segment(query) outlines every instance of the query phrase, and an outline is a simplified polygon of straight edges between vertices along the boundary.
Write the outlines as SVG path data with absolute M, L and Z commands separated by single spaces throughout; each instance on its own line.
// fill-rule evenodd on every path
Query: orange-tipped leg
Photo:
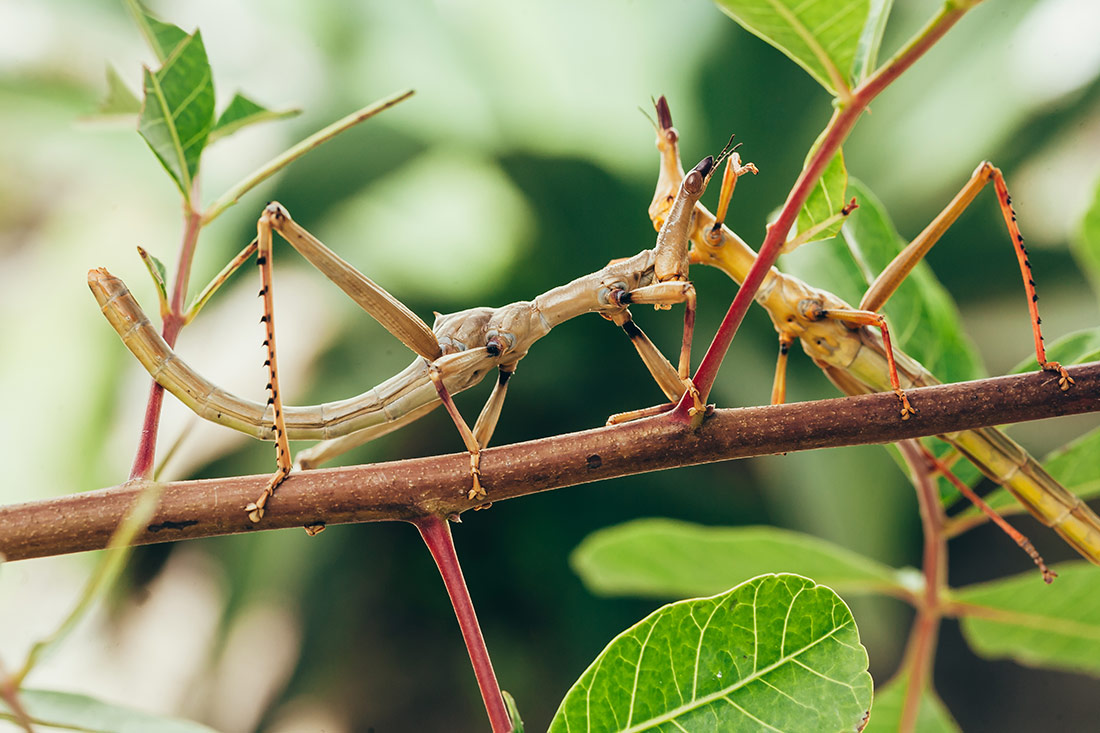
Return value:
M 257 225 L 258 256 L 257 261 L 261 276 L 261 289 L 259 294 L 263 301 L 263 314 L 261 321 L 265 327 L 264 347 L 267 354 L 266 365 L 269 375 L 268 390 L 269 394 L 268 403 L 273 408 L 273 426 L 276 444 L 277 470 L 259 497 L 244 508 L 251 522 L 257 523 L 263 518 L 266 505 L 278 486 L 286 479 L 291 469 L 291 460 L 279 386 L 276 353 L 272 291 L 272 229 L 266 209 Z
M 807 315 L 815 319 L 830 319 L 863 326 L 874 326 L 880 329 L 888 365 L 889 376 L 892 388 L 901 402 L 900 415 L 902 420 L 907 420 L 918 411 L 911 405 L 905 393 L 901 388 L 888 327 L 884 316 L 873 311 L 826 309 L 811 305 Z
M 1056 361 L 1047 361 L 1037 304 L 1038 299 L 1029 259 L 1003 175 L 999 169 L 987 161 L 977 167 L 969 180 L 954 198 L 941 212 L 883 271 L 867 290 L 860 304 L 861 309 L 878 311 L 904 279 L 989 182 L 993 183 L 1002 214 L 1018 261 L 1026 292 L 1033 333 L 1037 361 L 1041 369 L 1057 373 L 1060 390 L 1067 391 L 1074 383 L 1064 367 Z
M 1027 537 L 1013 527 L 969 487 L 963 482 L 942 462 L 937 459 L 929 450 L 921 444 L 920 448 L 925 457 L 934 468 L 951 483 L 970 501 L 987 516 L 1019 546 L 1033 561 L 1041 572 L 1044 582 L 1049 584 L 1057 577 L 1056 573 L 1048 568 L 1043 559 Z

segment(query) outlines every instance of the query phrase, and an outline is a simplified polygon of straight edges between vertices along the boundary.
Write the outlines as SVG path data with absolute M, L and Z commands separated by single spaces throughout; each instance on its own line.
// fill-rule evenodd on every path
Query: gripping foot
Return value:
M 279 469 L 271 478 L 261 494 L 256 501 L 249 503 L 245 508 L 249 518 L 254 523 L 260 522 L 264 515 L 266 503 L 274 493 L 276 489 L 289 475 L 289 470 Z
M 911 416 L 916 414 L 917 410 L 911 406 L 906 395 L 902 389 L 895 389 L 895 393 L 901 401 L 900 415 L 902 420 L 908 420 Z
M 1066 369 L 1059 362 L 1049 361 L 1042 365 L 1042 370 L 1057 373 L 1059 376 L 1059 386 L 1062 391 L 1067 391 L 1076 383 L 1069 375 Z

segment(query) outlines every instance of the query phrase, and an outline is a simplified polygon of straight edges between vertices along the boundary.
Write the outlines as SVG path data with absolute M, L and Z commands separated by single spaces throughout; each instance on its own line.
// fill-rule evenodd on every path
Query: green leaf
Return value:
M 513 733 L 524 733 L 525 727 L 519 712 L 517 703 L 512 695 L 506 690 L 502 690 L 501 692 L 504 700 L 506 709 L 513 728 Z
M 680 602 L 661 608 L 614 639 L 572 687 L 561 704 L 549 730 L 682 731 L 772 730 L 795 731 L 856 731 L 863 725 L 873 695 L 867 657 L 849 609 L 833 591 L 805 578 L 788 574 L 757 577 L 719 596 Z
M 1048 455 L 1043 464 L 1044 468 L 1065 487 L 1082 499 L 1090 499 L 1100 496 L 1100 427 Z
M 269 110 L 237 92 L 219 117 L 209 135 L 208 144 L 232 134 L 245 127 L 259 123 L 289 118 L 301 114 L 301 109 L 290 109 L 279 111 Z
M 848 182 L 848 178 L 842 151 L 838 150 L 823 172 L 804 204 L 798 215 L 796 236 L 786 244 L 785 251 L 791 251 L 798 247 L 808 243 L 832 238 L 838 233 L 843 225 L 845 216 L 841 213 L 847 202 L 845 198 Z
M 1046 354 L 1048 361 L 1056 361 L 1066 366 L 1091 362 L 1100 360 L 1100 327 L 1094 327 L 1071 333 L 1046 346 Z M 1037 360 L 1033 356 L 1017 364 L 1009 373 L 1023 373 L 1038 370 Z
M 964 636 L 979 655 L 992 659 L 1009 658 L 1026 665 L 1081 672 L 1100 675 L 1100 615 L 1097 611 L 1096 599 L 1100 597 L 1100 569 L 1085 562 L 1062 563 L 1054 568 L 1059 576 L 1052 587 L 1045 586 L 1032 571 L 1011 578 L 964 588 L 953 593 L 954 600 L 964 605 L 957 608 Z
M 215 733 L 212 729 L 195 722 L 159 716 L 130 708 L 105 702 L 81 694 L 41 690 L 22 690 L 19 694 L 21 703 L 32 720 L 36 724 L 96 733 Z M 0 719 L 15 720 L 9 707 L 0 699 Z
M 876 68 L 878 55 L 886 25 L 894 0 L 871 0 L 869 13 L 858 42 L 853 77 L 856 82 L 861 82 L 870 76 Z
M 159 61 L 164 62 L 172 53 L 189 35 L 177 26 L 161 21 L 144 9 L 137 0 L 127 0 L 127 5 L 141 33 Z
M 1086 273 L 1090 280 L 1095 294 L 1100 298 L 1100 181 L 1098 181 L 1094 194 L 1093 202 L 1084 217 L 1071 244 L 1072 251 L 1082 270 Z
M 772 45 L 801 66 L 833 96 L 848 97 L 860 36 L 869 15 L 870 0 L 819 0 L 808 2 L 797 0 L 717 0 L 718 7 L 749 31 Z
M 125 84 L 113 66 L 107 65 L 106 76 L 108 88 L 106 96 L 97 108 L 97 116 L 101 117 L 136 116 L 141 108 L 141 102 Z
M 213 123 L 214 109 L 214 91 L 211 71 L 200 34 L 197 30 L 194 35 L 178 45 L 159 70 L 154 73 L 146 68 L 144 74 L 145 99 L 139 123 L 139 131 L 155 154 L 177 183 L 185 199 L 189 204 L 193 180 L 198 171 L 200 157 Z
M 771 572 L 790 572 L 819 579 L 822 583 L 843 593 L 863 593 L 902 590 L 904 586 L 893 569 L 828 542 L 795 532 L 768 527 L 709 527 L 668 519 L 642 519 L 598 531 L 588 536 L 571 554 L 571 564 L 590 590 L 603 595 L 633 595 L 662 598 L 710 595 L 759 575 Z
M 864 733 L 894 733 L 899 730 L 908 676 L 899 676 L 875 690 L 874 702 L 869 723 Z M 943 702 L 933 690 L 926 687 L 920 696 L 918 716 L 912 733 L 948 733 L 961 730 Z
M 149 43 L 159 60 L 163 62 L 172 55 L 175 50 L 189 35 L 180 28 L 172 24 L 163 22 L 146 13 L 145 19 L 152 33 Z
M 138 251 L 139 256 L 145 265 L 158 290 L 160 299 L 163 306 L 167 304 L 166 269 L 162 262 L 156 257 L 139 246 Z

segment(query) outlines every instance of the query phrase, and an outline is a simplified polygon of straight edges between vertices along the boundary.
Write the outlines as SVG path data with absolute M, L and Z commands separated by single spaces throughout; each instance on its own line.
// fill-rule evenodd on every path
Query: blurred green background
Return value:
M 373 99 L 412 86 L 414 99 L 324 146 L 252 193 L 203 233 L 192 288 L 206 282 L 250 237 L 263 202 L 278 198 L 303 224 L 422 315 L 524 299 L 653 244 L 646 211 L 657 171 L 653 129 L 638 109 L 667 94 L 688 163 L 720 149 L 732 131 L 761 173 L 738 186 L 731 224 L 755 245 L 830 113 L 829 98 L 801 69 L 704 2 L 461 2 L 347 3 L 152 3 L 163 19 L 204 33 L 221 107 L 237 89 L 272 108 L 302 107 L 301 118 L 251 129 L 213 147 L 204 160 L 204 202 L 301 137 Z M 200 719 L 222 730 L 479 730 L 486 721 L 463 645 L 436 570 L 410 525 L 333 526 L 317 539 L 293 530 L 145 548 L 136 552 L 128 580 L 29 681 L 34 686 L 77 690 Z M 104 322 L 84 284 L 87 268 L 104 265 L 126 280 L 150 312 L 156 301 L 134 246 L 173 263 L 182 228 L 177 191 L 134 130 L 91 122 L 109 62 L 135 90 L 149 55 L 121 3 L 9 0 L 0 6 L 0 212 L 1 441 L 7 456 L 0 501 L 11 503 L 103 487 L 126 479 L 149 382 Z M 983 158 L 1004 169 L 1032 255 L 1048 340 L 1098 322 L 1096 304 L 1066 248 L 1100 173 L 1100 13 L 1090 0 L 988 1 L 874 104 L 845 147 L 849 169 L 884 200 L 902 233 L 911 237 L 940 210 Z M 566 489 L 468 514 L 454 535 L 501 684 L 515 695 L 531 730 L 543 729 L 567 688 L 610 638 L 660 604 L 591 596 L 568 567 L 568 552 L 592 530 L 638 517 L 669 516 L 711 524 L 772 524 L 806 531 L 896 565 L 920 563 L 920 532 L 913 493 L 882 448 L 865 447 L 705 466 Z M 521 364 L 493 443 L 508 443 L 601 425 L 609 413 L 657 403 L 661 396 L 621 333 L 595 315 L 556 328 Z M 300 405 L 356 394 L 408 364 L 409 353 L 280 243 L 276 295 L 285 394 Z M 1081 729 L 1096 718 L 1096 681 L 974 659 L 949 621 L 936 663 L 937 688 L 965 730 Z M 957 299 L 991 374 L 1003 372 L 1029 353 L 1030 333 L 1018 276 L 994 199 L 987 193 L 929 256 L 934 269 Z M 177 349 L 212 380 L 258 400 L 264 392 L 256 284 L 249 268 L 182 335 Z M 0 573 L 0 659 L 11 664 L 66 611 L 95 557 L 86 555 L 7 564 Z M 272 447 L 195 421 L 169 398 L 161 434 L 161 456 L 182 432 L 187 436 L 161 476 L 175 479 L 271 471 Z M 767 402 L 776 348 L 774 329 L 755 308 L 735 342 L 711 398 L 723 407 Z M 852 603 L 877 681 L 886 680 L 898 663 L 911 615 L 899 602 Z M 952 543 L 951 579 L 956 585 L 1027 569 L 1030 563 L 996 532 L 982 528 Z M 462 445 L 443 411 L 348 455 L 349 464 L 458 451 Z M 724 274 L 694 270 L 700 301 L 696 361 L 736 291 Z M 1085 417 L 1021 426 L 1011 432 L 1038 455 L 1098 423 Z M 925 22 L 936 2 L 898 2 L 886 35 L 884 56 Z M 789 399 L 832 397 L 834 390 L 796 348 Z M 678 342 L 681 318 L 638 309 L 637 322 L 670 354 Z M 1017 522 L 1051 562 L 1073 553 L 1028 518 Z M 472 419 L 489 390 L 486 384 L 457 398 Z

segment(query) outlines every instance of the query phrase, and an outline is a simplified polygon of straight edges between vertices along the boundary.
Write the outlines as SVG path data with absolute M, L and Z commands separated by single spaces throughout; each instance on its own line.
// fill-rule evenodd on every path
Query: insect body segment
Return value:
M 243 399 L 215 385 L 199 373 L 167 345 L 122 281 L 102 268 L 89 271 L 89 285 L 103 312 L 129 349 L 151 375 L 198 416 L 262 440 L 275 440 L 274 411 L 270 405 Z M 424 406 L 436 407 L 435 392 L 428 377 L 426 361 L 418 357 L 405 369 L 377 386 L 357 396 L 317 405 L 282 407 L 289 440 L 326 440 L 349 434 L 372 430 L 374 438 L 395 428 L 392 424 Z M 496 365 L 485 349 L 468 351 L 444 379 L 452 394 L 476 385 Z M 487 319 L 482 313 L 493 309 L 472 309 L 449 315 L 465 325 L 482 317 L 482 328 Z

